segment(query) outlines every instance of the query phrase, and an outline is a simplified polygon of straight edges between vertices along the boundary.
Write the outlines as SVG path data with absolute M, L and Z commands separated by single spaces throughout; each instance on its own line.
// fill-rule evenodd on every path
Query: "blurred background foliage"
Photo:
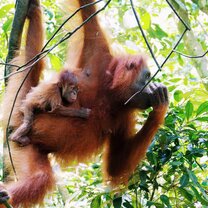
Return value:
M 48 196 L 44 207 L 71 207 L 79 208 L 83 207 L 101 208 L 121 208 L 156 207 L 160 208 L 183 207 L 208 207 L 208 200 L 207 191 L 208 183 L 207 179 L 208 175 L 207 167 L 208 127 L 208 64 L 207 55 L 197 59 L 187 58 L 178 53 L 173 53 L 157 76 L 156 81 L 164 83 L 169 88 L 170 106 L 166 118 L 164 127 L 160 129 L 149 148 L 145 159 L 137 168 L 129 181 L 129 185 L 116 190 L 111 190 L 108 185 L 102 183 L 101 155 L 97 156 L 92 163 L 80 164 L 66 168 L 64 172 L 54 162 L 54 167 L 58 180 L 57 190 Z M 134 0 L 135 6 L 140 18 L 142 26 L 155 55 L 160 65 L 164 61 L 183 31 L 183 26 L 166 2 L 161 0 L 144 0 L 140 1 Z M 107 32 L 113 49 L 117 52 L 127 52 L 131 54 L 140 53 L 146 53 L 149 57 L 149 66 L 153 75 L 157 68 L 151 57 L 135 20 L 128 0 L 112 0 L 109 6 L 100 16 L 101 23 Z M 204 0 L 171 0 L 170 2 L 182 18 L 191 28 L 176 49 L 181 53 L 192 56 L 203 55 L 208 49 L 208 2 Z M 0 5 L 0 62 L 5 63 L 14 10 L 15 2 L 11 0 L 1 0 Z M 55 31 L 63 22 L 65 16 L 60 2 L 53 0 L 42 0 L 45 19 L 46 39 L 50 38 Z M 45 73 L 46 79 L 53 70 L 59 71 L 64 64 L 66 52 L 66 43 L 62 43 L 47 56 L 48 69 Z M 55 39 L 51 42 L 52 46 L 66 33 L 66 29 L 62 29 Z M 0 99 L 2 100 L 4 85 L 2 78 L 0 84 Z M 3 77 L 4 66 L 0 65 L 1 78 Z M 142 125 L 143 119 L 138 118 L 138 128 Z M 141 115 L 147 118 L 148 110 Z M 2 161 L 0 166 L 2 170 Z

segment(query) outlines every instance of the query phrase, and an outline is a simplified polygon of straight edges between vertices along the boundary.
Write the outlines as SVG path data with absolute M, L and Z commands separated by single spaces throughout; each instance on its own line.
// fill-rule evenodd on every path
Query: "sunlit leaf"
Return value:
M 204 117 L 199 117 L 195 118 L 196 120 L 201 121 L 208 121 L 208 116 L 202 116 Z
M 118 197 L 113 199 L 113 204 L 114 208 L 121 208 L 122 201 L 122 197 Z
M 176 90 L 174 93 L 174 99 L 178 102 L 182 100 L 183 98 L 183 92 L 180 90 Z
M 149 13 L 145 12 L 145 13 L 141 15 L 141 20 L 143 29 L 147 30 L 148 29 L 150 28 L 151 22 L 151 18 Z
M 2 29 L 5 30 L 3 31 L 7 33 L 9 29 L 10 29 L 12 24 L 13 18 L 10 18 L 3 24 Z
M 184 3 L 180 0 L 175 0 L 175 3 L 176 1 L 178 5 L 184 10 L 186 10 L 186 7 Z
M 6 4 L 5 6 L 1 7 L 0 12 L 0 18 L 2 18 L 7 16 L 9 11 L 13 8 L 14 8 L 14 4 Z
M 196 113 L 197 116 L 205 112 L 207 112 L 208 114 L 208 101 L 206 101 L 200 105 L 197 110 Z
M 180 179 L 180 187 L 182 188 L 186 186 L 188 184 L 189 180 L 189 176 L 186 174 L 184 174 Z
M 192 115 L 194 108 L 192 103 L 190 102 L 192 101 L 188 101 L 185 107 L 185 114 L 188 121 Z
M 99 195 L 95 197 L 92 201 L 90 207 L 93 208 L 100 208 L 101 206 L 101 196 Z
M 147 206 L 149 206 L 149 207 L 153 205 L 158 208 L 164 208 L 164 205 L 163 204 L 150 201 L 147 202 Z
M 165 195 L 161 195 L 160 198 L 162 202 L 166 205 L 167 205 L 168 208 L 171 208 L 169 198 Z
M 182 196 L 183 196 L 190 201 L 192 201 L 193 197 L 194 197 L 193 193 L 189 191 L 184 188 L 178 188 L 179 191 Z
M 125 200 L 124 204 L 123 202 L 123 207 L 126 208 L 134 208 L 130 203 L 130 202 Z
M 199 201 L 204 205 L 208 206 L 208 200 L 204 199 L 198 191 L 194 186 L 191 186 L 191 188 L 195 194 L 196 197 L 198 201 Z
M 51 54 L 49 55 L 52 67 L 54 69 L 57 71 L 61 69 L 62 66 L 60 58 L 58 56 Z

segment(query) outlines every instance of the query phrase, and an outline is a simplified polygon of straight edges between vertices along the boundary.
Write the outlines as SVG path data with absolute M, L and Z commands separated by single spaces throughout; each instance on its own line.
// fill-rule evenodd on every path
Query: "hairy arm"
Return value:
M 87 108 L 81 108 L 77 109 L 73 107 L 66 107 L 62 105 L 58 105 L 60 106 L 57 106 L 54 110 L 49 113 L 51 113 L 63 116 L 76 117 L 84 118 L 88 118 L 90 114 L 91 110 Z
M 167 88 L 160 84 L 151 84 L 150 89 L 150 95 L 151 104 L 153 107 L 153 111 L 149 115 L 144 125 L 139 132 L 132 136 L 131 135 L 132 124 L 127 124 L 127 121 L 123 121 L 117 131 L 114 133 L 112 135 L 108 142 L 107 147 L 105 160 L 106 166 L 105 168 L 108 176 L 108 179 L 112 181 L 113 185 L 122 182 L 127 182 L 130 173 L 134 170 L 136 166 L 141 160 L 145 155 L 147 149 L 160 126 L 163 123 L 168 106 L 168 101 Z

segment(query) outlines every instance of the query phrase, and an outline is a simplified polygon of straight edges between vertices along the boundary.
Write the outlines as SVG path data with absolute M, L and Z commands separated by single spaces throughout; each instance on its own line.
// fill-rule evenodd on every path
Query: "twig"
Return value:
M 130 0 L 131 6 L 133 12 L 139 28 L 142 35 L 149 50 L 152 57 L 158 68 L 159 69 L 161 70 L 161 68 L 158 62 L 157 61 L 153 51 L 147 39 L 142 27 L 140 23 L 139 18 L 136 11 L 134 7 L 133 1 L 131 0 Z
M 2 65 L 6 66 L 19 68 L 19 66 L 17 65 L 12 64 L 8 63 L 0 62 L 0 65 Z M 6 78 L 8 76 L 3 77 Z
M 166 0 L 166 1 L 170 7 L 176 15 L 178 18 L 183 24 L 187 30 L 191 30 L 189 25 L 182 19 L 173 6 L 169 1 L 170 0 Z
M 189 55 L 181 53 L 181 52 L 174 50 L 173 49 L 174 52 L 180 54 L 180 55 L 185 57 L 188 58 L 194 58 L 192 59 L 202 58 L 206 55 L 208 54 L 208 50 L 203 54 L 202 55 L 194 56 Z
M 184 31 L 177 42 L 171 51 L 165 59 L 161 65 L 161 69 L 163 67 L 169 58 L 177 47 L 181 41 L 188 29 L 186 27 Z

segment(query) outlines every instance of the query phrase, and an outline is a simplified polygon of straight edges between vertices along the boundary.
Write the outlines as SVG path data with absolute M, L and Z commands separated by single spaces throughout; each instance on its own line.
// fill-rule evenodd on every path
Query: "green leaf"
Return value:
M 155 24 L 155 31 L 157 35 L 158 38 L 161 39 L 164 37 L 168 37 L 168 34 L 164 31 L 162 30 L 158 24 Z
M 155 153 L 148 151 L 146 155 L 149 162 L 155 165 L 157 164 L 157 155 Z
M 189 100 L 186 105 L 185 108 L 185 113 L 187 120 L 189 120 L 193 113 L 194 108 L 193 105 L 190 100 Z
M 145 184 L 146 182 L 147 176 L 147 172 L 143 170 L 142 169 L 139 173 L 140 183 Z
M 174 99 L 178 102 L 182 100 L 183 96 L 183 92 L 180 90 L 176 90 L 174 93 Z
M 150 201 L 148 201 L 147 204 L 148 207 L 151 207 L 153 205 L 158 208 L 164 208 L 164 205 L 163 204 Z
M 0 18 L 2 18 L 7 16 L 9 11 L 13 8 L 14 8 L 14 4 L 6 4 L 5 6 L 1 7 L 0 12 Z
M 2 28 L 4 31 L 4 32 L 8 32 L 12 24 L 13 18 L 9 18 L 3 25 Z
M 197 177 L 195 175 L 191 170 L 187 169 L 186 169 L 189 176 L 193 183 L 196 184 L 198 183 Z
M 205 191 L 199 183 L 197 178 L 194 173 L 190 170 L 188 169 L 186 169 L 188 174 L 189 174 L 189 177 L 192 181 L 195 186 L 199 188 L 202 194 L 205 198 L 206 199 L 208 200 L 208 197 L 206 193 L 205 192 Z
M 182 1 L 178 0 L 175 0 L 180 7 L 182 9 L 186 11 L 187 10 L 185 5 Z
M 113 204 L 114 208 L 121 208 L 122 201 L 122 197 L 118 197 L 113 199 Z
M 172 82 L 176 83 L 182 80 L 180 79 L 182 78 L 174 78 L 170 79 L 170 82 Z
M 179 188 L 181 187 L 177 188 L 179 189 L 180 194 L 190 201 L 192 201 L 193 197 L 193 194 L 189 191 L 183 188 Z
M 174 161 L 170 163 L 170 165 L 175 166 L 179 166 L 183 164 L 182 162 L 178 161 Z
M 198 201 L 199 201 L 204 205 L 208 206 L 208 200 L 204 199 L 201 195 L 202 194 L 199 194 L 198 190 L 193 186 L 191 186 L 191 188 L 193 191 Z
M 151 18 L 149 13 L 145 12 L 145 13 L 141 15 L 141 20 L 143 29 L 147 30 L 148 29 L 150 28 L 151 22 Z
M 52 11 L 47 9 L 46 7 L 45 10 L 45 11 L 49 17 L 49 21 L 50 20 L 54 17 L 54 15 Z
M 208 101 L 206 101 L 200 105 L 197 110 L 196 113 L 197 116 L 205 112 L 207 112 L 208 114 Z
M 208 116 L 201 116 L 203 117 L 199 117 L 195 118 L 196 120 L 201 121 L 208 121 Z
M 189 175 L 188 174 L 184 174 L 180 179 L 180 184 L 181 186 L 180 187 L 182 188 L 186 186 L 187 186 L 187 185 L 189 181 Z
M 52 67 L 54 69 L 57 71 L 60 70 L 60 69 L 62 66 L 60 58 L 52 54 L 49 55 Z
M 130 203 L 129 201 L 125 200 L 124 204 L 123 202 L 123 207 L 126 208 L 134 208 Z
M 169 198 L 165 195 L 161 195 L 160 198 L 163 203 L 168 206 L 168 208 L 172 207 L 170 205 Z
M 93 208 L 100 208 L 101 206 L 101 195 L 99 195 L 95 197 L 92 201 L 90 207 Z

